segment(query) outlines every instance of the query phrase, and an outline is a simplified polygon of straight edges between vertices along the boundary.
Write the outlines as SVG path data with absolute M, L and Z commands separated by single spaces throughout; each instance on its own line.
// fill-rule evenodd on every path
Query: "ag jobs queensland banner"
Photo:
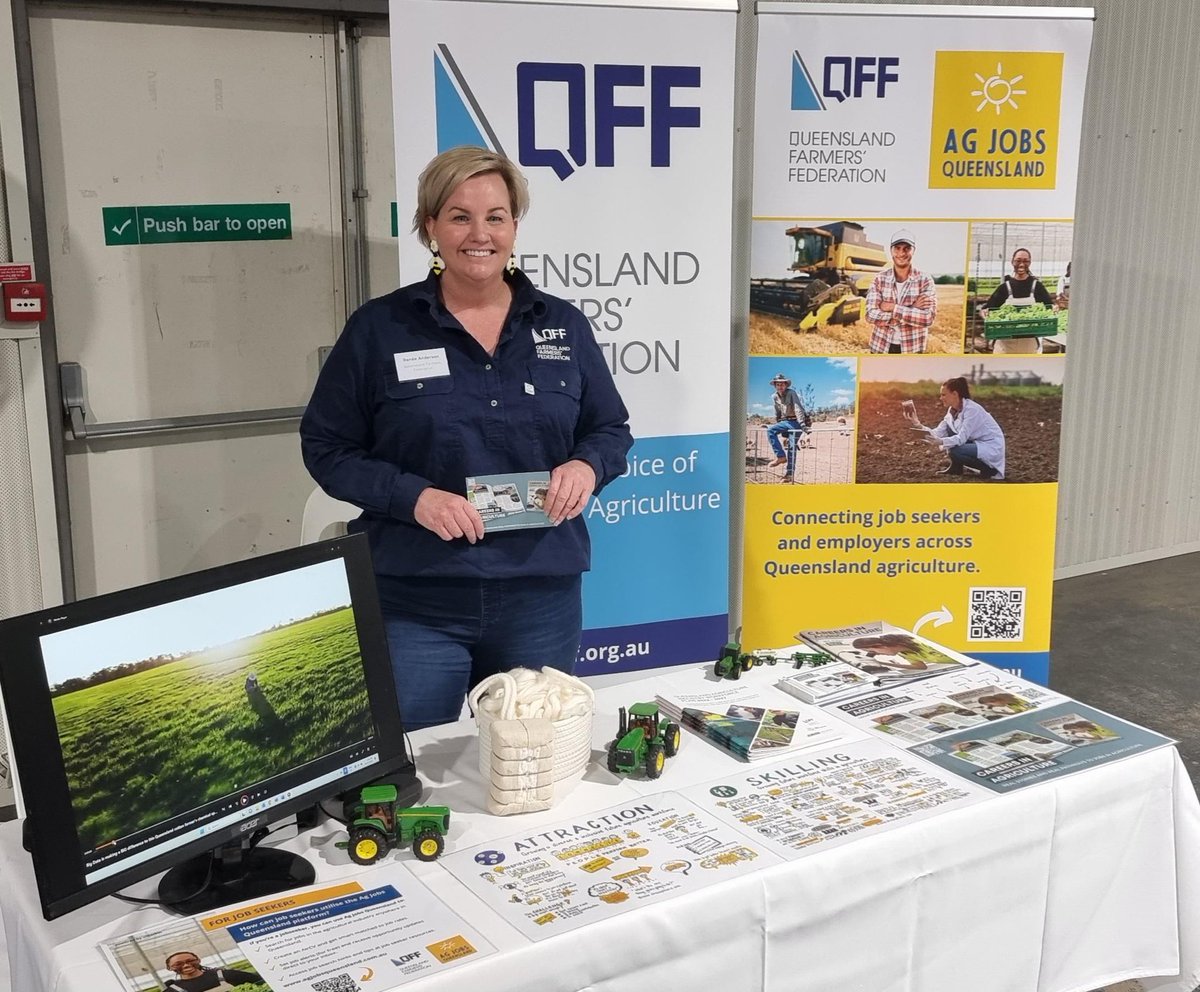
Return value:
M 516 249 L 520 265 L 538 288 L 572 301 L 588 317 L 631 415 L 634 437 L 628 472 L 593 499 L 585 514 L 593 543 L 593 569 L 584 584 L 585 628 L 578 669 L 582 674 L 642 668 L 712 658 L 728 634 L 728 340 L 735 3 L 693 9 L 527 3 L 391 0 L 391 34 L 399 214 L 408 217 L 419 172 L 436 153 L 461 143 L 488 146 L 519 162 L 530 183 L 531 209 L 520 225 Z M 427 256 L 415 238 L 401 237 L 401 270 L 408 281 L 425 273 Z
M 746 468 L 745 631 L 750 646 L 787 643 L 797 631 L 886 619 L 1041 682 L 1047 678 L 1058 461 L 1081 114 L 1092 24 L 1091 10 L 760 3 L 756 91 Z

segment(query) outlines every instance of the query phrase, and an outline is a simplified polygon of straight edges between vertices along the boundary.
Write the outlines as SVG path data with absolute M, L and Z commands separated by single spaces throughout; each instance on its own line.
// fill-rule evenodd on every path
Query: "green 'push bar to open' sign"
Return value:
M 196 242 L 287 240 L 292 238 L 290 203 L 245 203 L 237 204 L 166 205 L 102 207 L 105 242 L 106 246 L 120 246 Z

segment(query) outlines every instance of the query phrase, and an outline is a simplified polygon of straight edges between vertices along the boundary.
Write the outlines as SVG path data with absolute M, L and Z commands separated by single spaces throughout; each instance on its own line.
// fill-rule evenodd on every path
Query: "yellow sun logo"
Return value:
M 1017 88 L 1017 84 L 1025 78 L 1023 74 L 1019 74 L 1010 79 L 1005 79 L 1002 64 L 997 63 L 995 73 L 986 79 L 978 73 L 973 74 L 981 85 L 980 89 L 971 91 L 970 95 L 981 99 L 975 109 L 977 113 L 989 105 L 994 106 L 996 115 L 1000 114 L 1002 107 L 1009 106 L 1019 110 L 1019 105 L 1013 97 L 1027 95 L 1027 90 Z

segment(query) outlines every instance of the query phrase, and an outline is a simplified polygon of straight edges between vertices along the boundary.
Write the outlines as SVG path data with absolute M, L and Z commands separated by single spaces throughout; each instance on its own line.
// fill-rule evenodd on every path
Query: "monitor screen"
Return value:
M 0 682 L 28 818 L 27 829 L 43 909 L 48 919 L 256 830 L 266 823 L 408 765 L 366 539 L 358 534 L 57 607 L 0 623 Z

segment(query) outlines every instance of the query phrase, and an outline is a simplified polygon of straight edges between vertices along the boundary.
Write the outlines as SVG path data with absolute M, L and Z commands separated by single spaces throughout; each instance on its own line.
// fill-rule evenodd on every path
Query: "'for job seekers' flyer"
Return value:
M 271 992 L 308 992 L 326 982 L 329 988 L 356 987 L 353 983 L 366 983 L 369 988 L 389 989 L 492 953 L 495 949 L 439 900 L 400 862 L 373 867 L 369 875 L 306 889 L 188 919 L 173 920 L 100 945 L 100 950 L 130 992 L 145 989 L 149 979 L 161 985 L 180 976 L 166 967 L 166 961 L 181 965 L 183 956 L 195 958 L 195 968 L 225 974 L 226 985 L 248 982 L 265 982 Z

